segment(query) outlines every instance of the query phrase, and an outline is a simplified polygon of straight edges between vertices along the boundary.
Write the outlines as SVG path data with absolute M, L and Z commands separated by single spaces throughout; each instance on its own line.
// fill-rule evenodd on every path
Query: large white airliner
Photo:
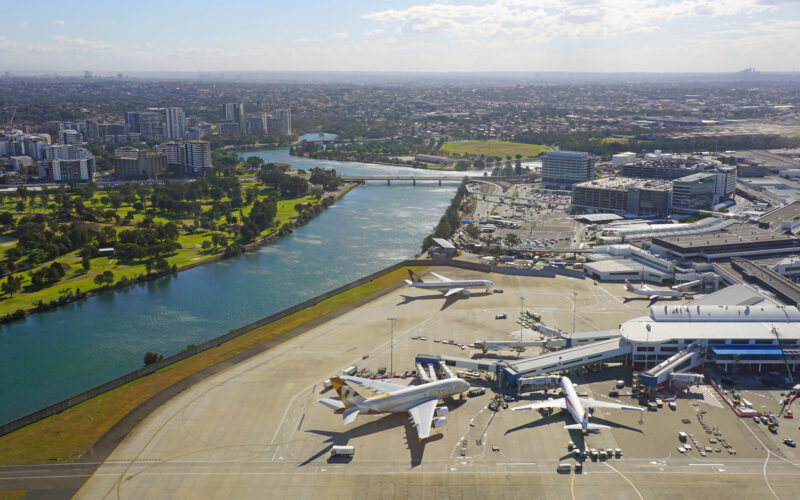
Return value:
M 456 294 L 466 295 L 470 294 L 469 288 L 485 288 L 487 291 L 494 286 L 494 282 L 487 280 L 451 280 L 441 275 L 431 272 L 432 275 L 440 281 L 425 282 L 415 273 L 409 269 L 410 279 L 404 280 L 410 288 L 415 288 L 439 290 L 444 293 L 444 297 L 449 297 Z
M 340 399 L 326 398 L 318 400 L 323 405 L 341 414 L 345 425 L 353 422 L 359 413 L 373 414 L 406 412 L 410 414 L 420 441 L 430 436 L 431 427 L 440 427 L 446 423 L 447 407 L 437 407 L 439 400 L 466 391 L 470 388 L 469 383 L 458 378 L 449 378 L 409 387 L 382 381 L 343 375 L 329 379 Z M 369 390 L 374 393 L 365 397 L 359 391 Z
M 632 286 L 629 280 L 626 280 L 625 285 L 625 290 L 634 294 L 647 296 L 650 300 L 654 300 L 664 298 L 679 298 L 683 296 L 685 292 L 678 290 L 655 290 L 650 288 L 645 285 L 644 288 L 637 288 Z
M 576 423 L 574 424 L 565 425 L 565 429 L 581 429 L 584 431 L 593 430 L 608 429 L 609 426 L 591 423 L 589 421 L 589 413 L 585 408 L 609 408 L 625 410 L 629 410 L 644 411 L 644 408 L 596 400 L 588 398 L 579 398 L 572 383 L 568 377 L 562 377 L 560 383 L 564 396 L 563 398 L 555 399 L 549 399 L 545 401 L 515 407 L 511 410 L 529 410 L 543 408 L 555 408 L 566 409 L 570 414 Z

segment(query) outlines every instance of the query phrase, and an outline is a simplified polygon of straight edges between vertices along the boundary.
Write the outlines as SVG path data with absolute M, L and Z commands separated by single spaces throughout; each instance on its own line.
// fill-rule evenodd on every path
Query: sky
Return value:
M 381 0 L 363 1 L 298 0 L 282 2 L 267 0 L 182 0 L 119 2 L 111 0 L 73 2 L 38 0 L 33 8 L 23 2 L 9 2 L 3 6 L 3 21 L 0 25 L 0 71 L 82 72 L 87 69 L 98 74 L 131 71 L 314 71 L 491 72 L 495 71 L 646 72 L 728 72 L 753 67 L 761 71 L 800 71 L 800 0 Z

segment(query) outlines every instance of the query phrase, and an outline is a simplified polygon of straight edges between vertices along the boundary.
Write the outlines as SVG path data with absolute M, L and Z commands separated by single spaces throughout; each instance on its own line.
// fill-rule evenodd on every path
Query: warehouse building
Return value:
M 767 230 L 752 224 L 741 223 L 729 225 L 724 229 L 696 234 L 687 234 L 652 238 L 650 250 L 655 253 L 682 260 L 699 258 L 709 261 L 723 258 L 792 253 L 800 251 L 800 239 L 793 236 Z

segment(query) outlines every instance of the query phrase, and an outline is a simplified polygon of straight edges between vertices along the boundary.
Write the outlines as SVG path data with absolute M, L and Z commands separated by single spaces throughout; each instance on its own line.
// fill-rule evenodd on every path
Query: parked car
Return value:
M 501 294 L 503 293 L 503 289 L 496 288 L 492 291 L 495 293 Z
M 502 314 L 497 314 L 495 317 L 496 320 L 500 320 L 508 318 L 506 313 L 500 313 Z
M 789 438 L 784 438 L 783 441 L 783 443 L 791 447 L 796 447 L 796 443 L 793 439 Z

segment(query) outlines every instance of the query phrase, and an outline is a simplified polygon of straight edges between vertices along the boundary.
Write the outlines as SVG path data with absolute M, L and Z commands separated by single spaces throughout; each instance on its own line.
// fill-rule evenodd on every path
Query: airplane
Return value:
M 571 381 L 568 377 L 562 377 L 560 383 L 564 396 L 563 398 L 548 400 L 521 406 L 513 407 L 514 411 L 544 408 L 554 408 L 567 409 L 576 423 L 567 425 L 563 428 L 572 430 L 577 429 L 581 429 L 585 432 L 591 430 L 609 429 L 609 426 L 591 423 L 589 421 L 589 412 L 584 408 L 609 408 L 625 410 L 629 410 L 644 411 L 644 408 L 585 398 L 579 398 Z
M 442 427 L 446 422 L 447 406 L 436 407 L 440 399 L 467 391 L 470 387 L 469 383 L 458 378 L 449 378 L 409 387 L 382 381 L 343 375 L 329 379 L 340 399 L 328 398 L 319 399 L 318 402 L 331 409 L 337 414 L 341 413 L 345 425 L 352 423 L 359 413 L 371 414 L 408 412 L 417 431 L 419 441 L 429 437 L 431 427 Z M 368 390 L 374 393 L 368 397 L 363 396 L 359 391 Z
M 647 296 L 652 301 L 664 298 L 680 298 L 684 296 L 684 292 L 677 290 L 655 290 L 650 288 L 645 285 L 644 288 L 637 288 L 632 286 L 629 280 L 626 280 L 625 285 L 625 290 L 634 294 Z
M 425 282 L 415 273 L 410 269 L 408 271 L 411 279 L 404 280 L 410 288 L 432 289 L 444 292 L 444 297 L 449 297 L 457 294 L 466 295 L 470 294 L 469 288 L 485 288 L 487 291 L 494 286 L 494 282 L 487 280 L 451 280 L 441 275 L 431 272 L 432 275 L 440 281 Z

